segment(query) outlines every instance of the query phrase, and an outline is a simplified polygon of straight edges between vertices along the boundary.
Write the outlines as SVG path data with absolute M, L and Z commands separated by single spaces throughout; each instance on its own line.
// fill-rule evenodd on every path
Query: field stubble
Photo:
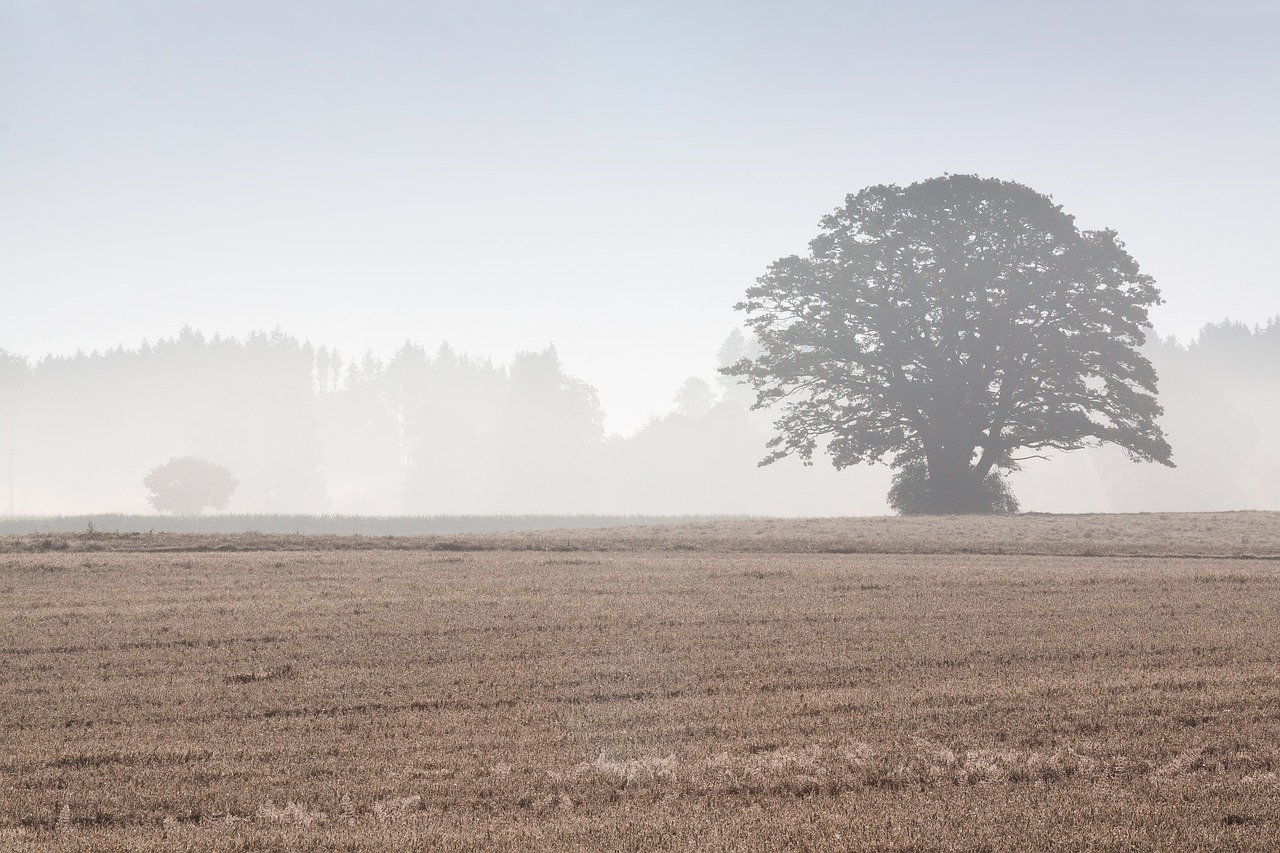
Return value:
M 673 528 L 396 541 L 173 537 L 84 537 L 53 551 L 26 537 L 7 541 L 0 578 L 0 848 L 59 846 L 80 850 L 681 849 L 939 850 L 1276 849 L 1280 844 L 1280 571 L 1277 515 L 1000 519 L 999 537 L 960 520 L 741 522 Z

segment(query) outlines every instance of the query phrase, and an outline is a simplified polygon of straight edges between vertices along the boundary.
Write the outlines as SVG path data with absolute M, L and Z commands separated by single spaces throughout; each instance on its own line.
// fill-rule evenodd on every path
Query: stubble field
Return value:
M 149 850 L 1125 850 L 1276 850 L 1280 840 L 1280 513 L 1200 515 L 751 521 L 605 530 L 401 539 L 269 536 L 95 535 L 0 538 L 0 849 Z

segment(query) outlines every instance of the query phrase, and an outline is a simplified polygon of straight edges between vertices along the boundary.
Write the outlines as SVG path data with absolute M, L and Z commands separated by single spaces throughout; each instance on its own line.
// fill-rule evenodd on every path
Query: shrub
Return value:
M 926 463 L 912 460 L 895 473 L 888 495 L 888 503 L 895 513 L 905 515 L 932 514 L 942 512 L 932 492 Z M 980 491 L 974 496 L 967 511 L 977 514 L 1001 514 L 1018 512 L 1019 504 L 1006 480 L 997 472 L 993 470 L 983 479 Z
M 193 457 L 176 457 L 146 473 L 143 482 L 148 490 L 148 501 L 157 511 L 183 515 L 198 515 L 207 507 L 223 509 L 239 483 L 229 470 L 219 465 Z

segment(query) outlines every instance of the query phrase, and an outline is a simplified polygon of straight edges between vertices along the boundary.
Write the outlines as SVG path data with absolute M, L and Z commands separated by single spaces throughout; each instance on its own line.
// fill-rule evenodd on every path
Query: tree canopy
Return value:
M 837 468 L 886 460 L 906 478 L 907 511 L 966 512 L 1008 509 L 1010 498 L 988 479 L 1045 449 L 1071 450 L 1107 442 L 1123 447 L 1131 459 L 1172 465 L 1171 451 L 1158 424 L 1157 373 L 1138 349 L 1145 341 L 1149 307 L 1160 302 L 1159 292 L 1111 230 L 1081 231 L 1053 200 L 1018 183 L 954 174 L 907 186 L 877 185 L 847 197 L 844 206 L 824 218 L 807 257 L 791 256 L 775 261 L 739 305 L 763 350 L 724 369 L 755 387 L 757 408 L 779 404 L 781 411 L 764 465 L 795 453 L 808 463 L 822 444 Z

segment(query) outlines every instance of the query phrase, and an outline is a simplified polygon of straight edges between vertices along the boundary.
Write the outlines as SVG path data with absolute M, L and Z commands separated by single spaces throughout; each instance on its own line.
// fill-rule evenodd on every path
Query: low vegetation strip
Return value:
M 71 516 L 13 516 L 0 519 L 0 535 L 69 534 L 86 532 L 124 534 L 182 533 L 227 534 L 245 533 L 356 536 L 417 536 L 439 534 L 612 527 L 733 519 L 741 516 L 563 515 L 486 515 L 384 516 L 269 514 L 157 515 L 95 514 Z
M 1211 557 L 1272 560 L 1280 558 L 1280 512 L 1231 512 L 1107 515 L 916 516 L 813 519 L 745 519 L 681 520 L 632 518 L 611 528 L 586 523 L 588 518 L 604 523 L 607 517 L 549 517 L 528 521 L 528 529 L 496 532 L 454 532 L 431 535 L 356 535 L 253 532 L 249 533 L 117 533 L 94 529 L 71 534 L 31 534 L 0 537 L 0 552 L 114 552 L 365 551 L 653 551 L 869 554 L 961 554 L 1071 556 L 1116 556 L 1184 558 Z M 535 527 L 560 518 L 561 527 Z M 496 529 L 505 523 L 500 519 L 491 522 Z

